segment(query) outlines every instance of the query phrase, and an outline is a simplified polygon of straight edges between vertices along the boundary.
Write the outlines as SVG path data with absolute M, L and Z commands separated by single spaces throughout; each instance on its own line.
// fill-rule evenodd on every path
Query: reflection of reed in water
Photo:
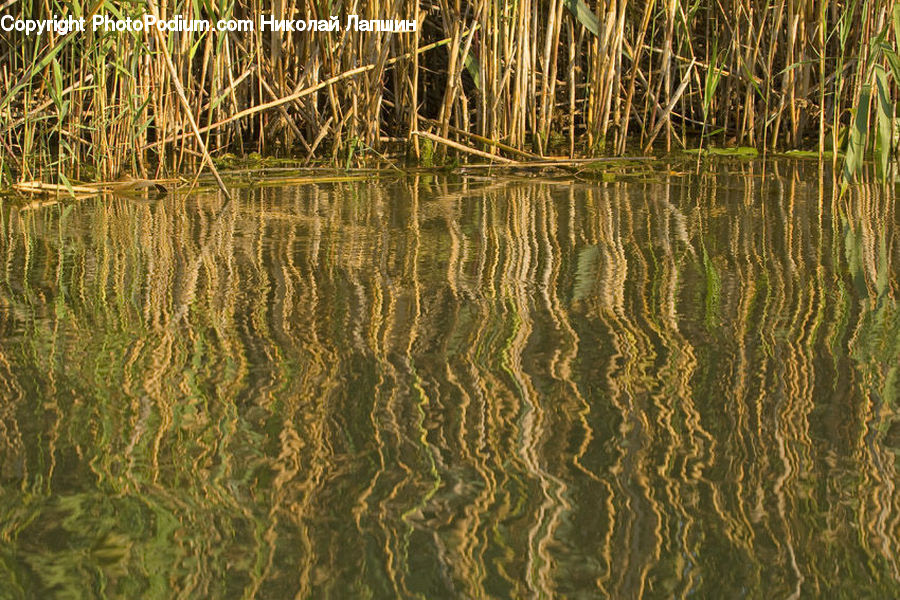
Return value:
M 88 579 L 112 594 L 176 588 L 188 595 L 315 596 L 328 592 L 366 596 L 671 596 L 763 588 L 786 596 L 860 590 L 883 596 L 900 588 L 894 454 L 900 446 L 896 413 L 898 346 L 896 204 L 875 188 L 861 187 L 838 201 L 806 166 L 725 165 L 705 176 L 602 185 L 419 179 L 384 185 L 339 185 L 253 190 L 233 205 L 208 197 L 172 197 L 152 205 L 106 200 L 32 211 L 3 206 L 0 248 L 4 261 L 0 302 L 0 465 L 4 577 L 28 590 L 78 588 Z

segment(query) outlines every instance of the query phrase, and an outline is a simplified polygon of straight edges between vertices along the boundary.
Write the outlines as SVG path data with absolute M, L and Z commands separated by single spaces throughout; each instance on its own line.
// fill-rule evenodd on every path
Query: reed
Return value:
M 882 165 L 897 148 L 893 135 L 899 79 L 900 8 L 882 0 L 753 3 L 746 0 L 710 3 L 670 0 L 638 4 L 625 0 L 440 0 L 424 7 L 412 0 L 325 3 L 317 0 L 173 0 L 160 5 L 163 18 L 256 19 L 262 14 L 294 19 L 340 18 L 340 31 L 279 33 L 269 31 L 170 33 L 88 31 L 69 35 L 0 32 L 0 175 L 4 183 L 38 179 L 110 180 L 126 173 L 142 177 L 162 177 L 201 165 L 206 149 L 214 157 L 227 152 L 288 155 L 335 164 L 356 164 L 398 140 L 408 145 L 408 154 L 420 159 L 420 130 L 480 152 L 514 159 L 517 154 L 592 156 L 657 146 L 673 149 L 703 145 L 748 145 L 763 149 L 810 148 L 823 153 L 848 141 L 852 162 L 875 150 Z M 25 0 L 0 3 L 0 11 L 22 20 L 107 15 L 112 18 L 137 17 L 151 10 L 146 2 Z M 349 13 L 372 19 L 415 19 L 416 33 L 349 31 L 345 27 Z M 442 144 L 437 156 L 465 156 Z M 862 102 L 873 97 L 870 116 Z

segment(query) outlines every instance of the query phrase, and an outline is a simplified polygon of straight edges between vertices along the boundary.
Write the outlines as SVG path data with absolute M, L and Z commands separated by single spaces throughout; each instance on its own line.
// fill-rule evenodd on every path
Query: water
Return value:
M 403 177 L 239 191 L 230 205 L 213 195 L 170 196 L 154 202 L 111 197 L 37 207 L 0 206 L 0 597 L 424 598 L 541 597 L 896 597 L 900 592 L 900 529 L 898 377 L 900 350 L 898 211 L 893 197 L 875 184 L 855 187 L 841 200 L 815 163 L 719 162 L 698 177 L 684 164 L 599 184 L 566 177 Z

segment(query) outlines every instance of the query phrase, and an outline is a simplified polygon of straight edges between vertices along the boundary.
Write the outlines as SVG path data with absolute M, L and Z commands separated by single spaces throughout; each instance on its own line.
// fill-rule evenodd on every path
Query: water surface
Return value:
M 721 162 L 696 175 L 690 165 L 604 183 L 565 177 L 406 176 L 358 182 L 238 190 L 232 204 L 215 195 L 173 195 L 154 201 L 110 197 L 42 206 L 0 203 L 0 597 L 368 598 L 893 597 L 900 595 L 900 495 L 897 476 L 900 345 L 898 211 L 892 193 L 874 185 L 855 186 L 841 199 L 816 163 Z

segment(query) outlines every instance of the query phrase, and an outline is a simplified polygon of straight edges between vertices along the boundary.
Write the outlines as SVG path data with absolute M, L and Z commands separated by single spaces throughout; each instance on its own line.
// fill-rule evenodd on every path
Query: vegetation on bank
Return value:
M 704 146 L 749 146 L 764 149 L 846 149 L 848 175 L 859 168 L 862 158 L 871 151 L 884 172 L 897 145 L 896 99 L 900 96 L 900 5 L 882 0 L 748 1 L 649 0 L 643 3 L 626 0 L 469 0 L 336 2 L 237 0 L 111 1 L 25 0 L 1 3 L 2 12 L 25 20 L 106 15 L 121 18 L 159 11 L 162 18 L 255 19 L 261 14 L 308 19 L 341 17 L 417 19 L 416 32 L 234 32 L 168 33 L 88 31 L 66 35 L 0 32 L 0 177 L 4 183 L 26 180 L 112 180 L 126 173 L 155 178 L 198 166 L 204 154 L 279 154 L 342 165 L 383 153 L 390 144 L 403 145 L 412 160 L 427 162 L 460 152 L 459 145 L 489 157 L 622 154 L 659 145 L 672 149 Z

